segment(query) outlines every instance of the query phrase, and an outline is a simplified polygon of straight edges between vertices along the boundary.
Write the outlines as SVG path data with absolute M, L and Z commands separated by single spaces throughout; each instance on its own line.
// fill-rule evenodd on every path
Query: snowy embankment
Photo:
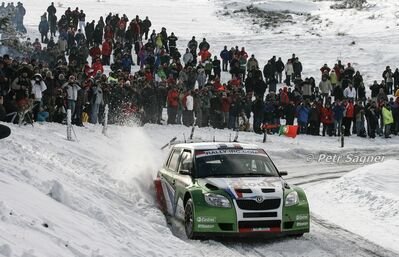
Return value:
M 58 256 L 187 256 L 187 251 L 193 252 L 190 245 L 172 235 L 161 212 L 156 208 L 151 189 L 152 177 L 159 164 L 158 160 L 163 158 L 162 154 L 153 144 L 142 128 L 131 128 L 115 127 L 110 132 L 110 138 L 102 136 L 100 126 L 88 129 L 80 128 L 75 129 L 80 142 L 69 142 L 65 140 L 65 127 L 57 124 L 45 124 L 32 127 L 12 127 L 13 134 L 7 139 L 0 141 L 0 256 L 20 256 L 27 257 Z
M 399 174 L 398 170 L 399 164 L 399 160 L 390 160 L 385 162 L 371 165 L 360 168 L 352 172 L 333 182 L 327 182 L 310 187 L 306 190 L 310 203 L 311 209 L 313 213 L 339 225 L 388 249 L 399 251 Z

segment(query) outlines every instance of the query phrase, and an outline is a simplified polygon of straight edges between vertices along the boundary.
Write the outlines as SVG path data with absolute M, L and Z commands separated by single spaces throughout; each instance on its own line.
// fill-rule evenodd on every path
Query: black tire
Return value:
M 186 235 L 188 239 L 196 239 L 197 237 L 195 233 L 194 232 L 194 205 L 192 199 L 189 199 L 186 204 L 185 207 L 184 220 L 184 224 Z

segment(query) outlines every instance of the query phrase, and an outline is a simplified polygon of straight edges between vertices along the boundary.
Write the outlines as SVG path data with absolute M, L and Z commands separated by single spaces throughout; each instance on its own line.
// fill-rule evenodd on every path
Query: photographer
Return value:
M 68 109 L 72 110 L 71 111 L 72 116 L 72 120 L 74 119 L 74 115 L 75 111 L 76 103 L 78 96 L 78 91 L 81 89 L 78 82 L 75 80 L 75 76 L 71 75 L 69 78 L 68 82 L 65 83 L 62 87 L 67 93 L 68 105 Z
M 32 89 L 32 95 L 34 95 L 34 99 L 33 108 L 34 119 L 37 120 L 37 116 L 39 112 L 41 107 L 42 101 L 43 92 L 47 89 L 47 87 L 42 77 L 39 73 L 38 73 L 34 75 L 31 81 Z

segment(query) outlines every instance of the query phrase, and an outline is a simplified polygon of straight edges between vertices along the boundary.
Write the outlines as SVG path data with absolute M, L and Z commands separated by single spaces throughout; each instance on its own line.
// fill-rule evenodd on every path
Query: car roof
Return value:
M 212 150 L 230 148 L 252 149 L 260 149 L 260 147 L 254 144 L 241 143 L 233 142 L 199 142 L 197 143 L 183 143 L 177 144 L 172 147 L 177 148 L 182 148 L 196 150 Z

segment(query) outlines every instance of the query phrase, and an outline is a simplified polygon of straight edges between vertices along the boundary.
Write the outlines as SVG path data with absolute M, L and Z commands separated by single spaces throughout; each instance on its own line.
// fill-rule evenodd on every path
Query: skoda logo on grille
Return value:
M 256 199 L 255 199 L 257 203 L 262 203 L 264 200 L 262 196 L 257 196 Z

